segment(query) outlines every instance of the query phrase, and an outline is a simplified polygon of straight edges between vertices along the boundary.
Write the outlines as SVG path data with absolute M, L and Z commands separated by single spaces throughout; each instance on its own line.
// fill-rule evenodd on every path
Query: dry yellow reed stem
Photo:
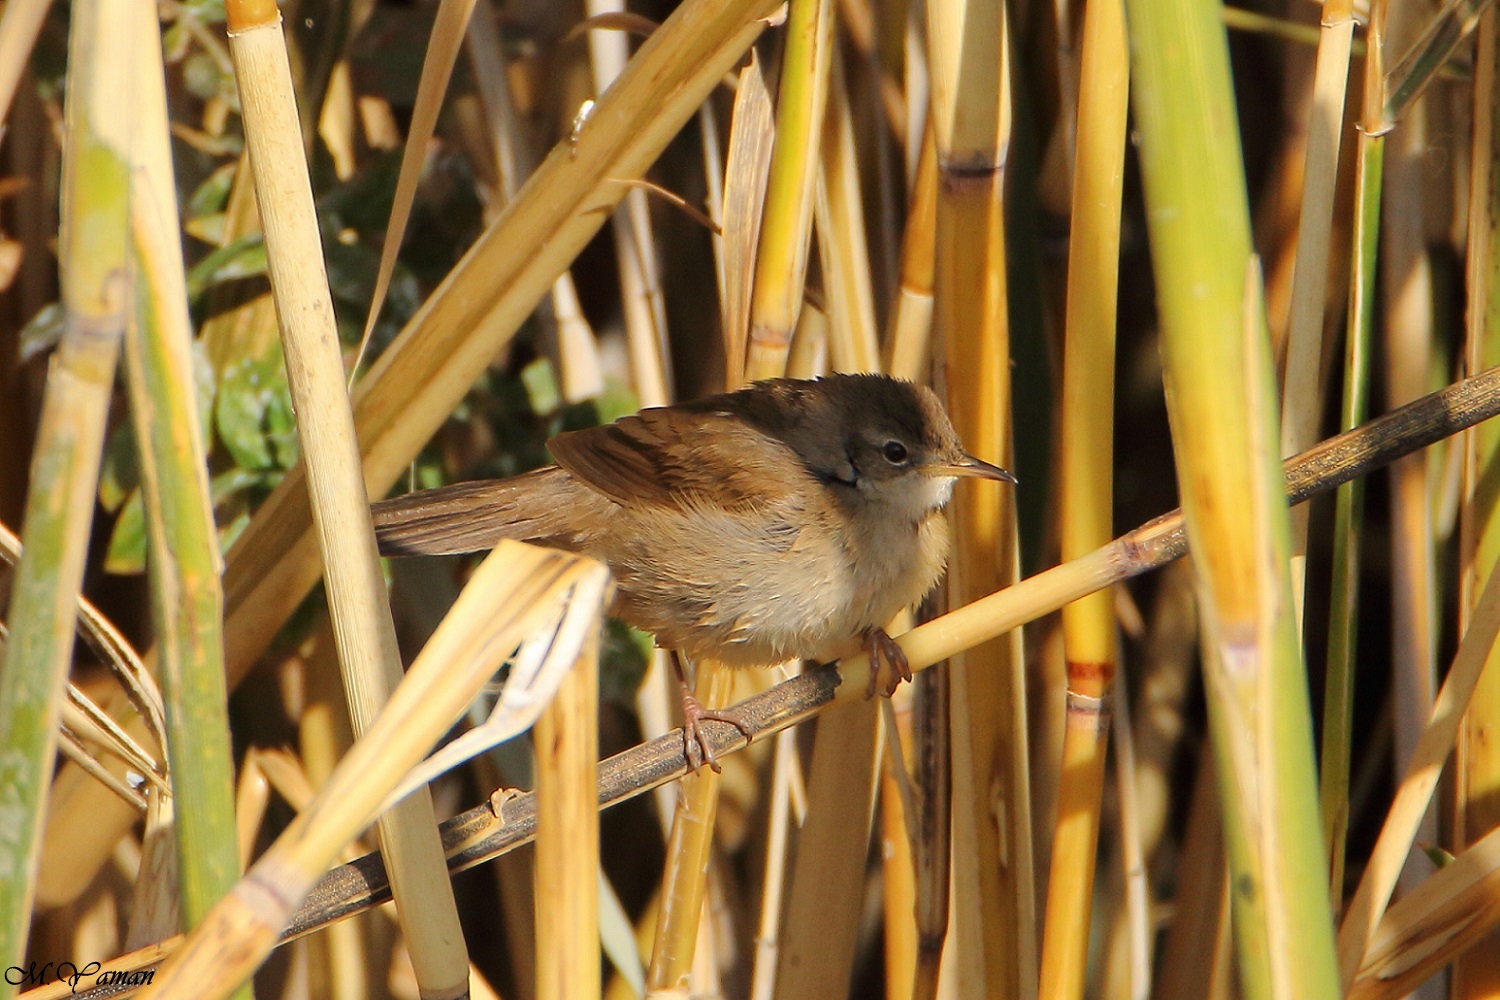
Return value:
M 712 850 L 712 834 L 718 801 L 719 773 L 702 767 L 683 780 L 667 846 L 667 866 L 662 879 L 662 890 L 647 982 L 648 997 L 686 989 L 692 964 Z M 727 700 L 733 677 L 729 669 L 720 665 L 713 671 L 707 662 L 699 664 L 698 697 L 707 706 L 722 706 Z
M 1426 237 L 1433 178 L 1421 166 L 1429 152 L 1427 102 L 1422 101 L 1407 113 L 1400 128 L 1385 137 L 1378 263 L 1379 298 L 1375 309 L 1382 325 L 1384 399 L 1392 407 L 1422 395 L 1431 387 L 1430 361 L 1434 356 L 1434 278 Z M 1436 596 L 1441 590 L 1438 576 L 1431 477 L 1436 455 L 1421 452 L 1394 464 L 1389 472 L 1390 622 L 1392 676 L 1391 698 L 1395 717 L 1394 762 L 1398 773 L 1410 759 L 1432 707 L 1437 685 L 1438 646 L 1442 625 Z M 1379 98 L 1384 112 L 1386 53 L 1407 52 L 1426 22 L 1426 12 L 1410 4 L 1372 0 L 1365 34 L 1369 100 Z M 1361 133 L 1372 138 L 1384 135 L 1380 116 L 1361 110 Z M 1411 858 L 1408 889 L 1432 869 L 1425 856 Z M 1432 813 L 1421 836 L 1432 843 L 1438 839 L 1437 817 Z
M 600 613 L 609 600 L 608 572 L 596 562 L 504 541 L 481 564 L 380 715 L 347 754 L 315 798 L 220 904 L 215 907 L 158 975 L 152 997 L 219 997 L 245 978 L 265 957 L 301 901 L 340 850 L 375 818 L 387 791 L 411 768 L 493 675 L 499 664 L 518 644 L 545 629 L 556 635 L 549 655 L 573 662 L 586 637 L 579 626 Z M 560 611 L 566 607 L 571 623 L 556 631 Z
M 751 1000 L 771 1000 L 775 984 L 775 972 L 778 958 L 783 897 L 792 821 L 799 827 L 806 812 L 806 804 L 795 732 L 788 728 L 777 735 L 769 802 L 766 857 L 750 994 Z
M 796 0 L 789 5 L 784 56 L 776 107 L 775 138 L 752 288 L 745 378 L 750 381 L 779 376 L 787 370 L 786 357 L 802 303 L 812 227 L 816 182 L 833 46 L 833 0 Z
M 599 835 L 597 794 L 598 722 L 598 630 L 586 643 L 573 669 L 565 676 L 549 706 L 539 718 L 535 730 L 537 807 L 536 880 L 537 932 L 537 1000 L 584 1000 L 599 996 L 601 977 L 599 934 Z
M 1494 186 L 1499 175 L 1500 103 L 1495 93 L 1500 55 L 1495 13 L 1491 10 L 1481 22 L 1475 60 L 1473 135 L 1468 203 L 1467 330 L 1465 357 L 1468 370 L 1481 370 L 1489 359 L 1500 359 L 1500 234 L 1500 200 Z M 1492 649 L 1473 696 L 1473 705 L 1460 730 L 1455 753 L 1453 834 L 1452 849 L 1461 852 L 1500 823 L 1495 801 L 1500 785 L 1500 756 L 1490 739 L 1500 698 L 1500 654 Z M 1500 519 L 1496 516 L 1497 488 L 1492 476 L 1485 473 L 1496 460 L 1500 437 L 1493 426 L 1480 426 L 1464 435 L 1464 482 L 1460 520 L 1460 629 L 1464 628 L 1482 581 L 1500 561 Z M 1455 966 L 1455 997 L 1492 995 L 1500 983 L 1500 960 L 1477 948 Z
M 928 375 L 930 367 L 935 245 L 935 223 L 938 180 L 936 150 L 930 126 L 924 130 L 903 238 L 898 293 L 889 315 L 884 371 L 894 376 L 911 380 L 924 380 Z
M 879 801 L 879 829 L 882 864 L 882 909 L 884 925 L 884 967 L 888 1000 L 914 1000 L 919 944 L 916 919 L 917 889 L 913 839 L 909 829 L 917 820 L 908 813 L 908 803 L 901 790 L 912 783 L 899 770 L 903 765 L 900 752 L 902 745 L 911 745 L 911 698 L 905 691 L 897 691 L 903 700 L 888 716 L 894 723 L 885 736 L 887 752 L 883 755 Z
M 630 360 L 631 377 L 641 406 L 662 406 L 672 400 L 672 381 L 665 312 L 653 232 L 645 191 L 631 190 L 613 215 L 612 230 L 621 285 L 621 300 Z M 620 31 L 594 30 L 587 37 L 596 94 L 604 92 L 623 70 L 628 58 L 628 38 Z M 591 19 L 624 11 L 624 0 L 589 0 L 585 6 Z
M 753 56 L 739 73 L 731 121 L 728 153 L 723 184 L 723 207 L 721 249 L 721 319 L 726 361 L 725 386 L 737 387 L 744 381 L 753 281 L 774 133 L 772 103 L 757 59 Z
M 28 57 L 38 37 L 52 0 L 19 0 L 7 4 L 0 14 L 0 130 L 5 125 L 12 100 L 28 62 Z
M 1442 967 L 1459 956 L 1473 956 L 1475 946 L 1487 940 L 1500 920 L 1500 828 L 1485 835 L 1388 909 L 1372 937 L 1359 973 L 1346 993 L 1347 1000 L 1394 1000 L 1408 995 Z
M 943 377 L 949 414 L 969 451 L 1008 466 L 1012 456 L 1009 307 L 1003 197 L 1011 124 L 1010 30 L 1004 5 L 962 0 L 934 0 L 927 12 L 932 118 L 938 166 L 934 278 L 934 325 L 944 331 Z M 958 988 L 965 995 L 1016 998 L 1035 996 L 1037 975 L 1034 870 L 1024 672 L 1016 669 L 1021 653 L 1019 631 L 967 651 L 952 664 L 955 924 Z M 971 482 L 958 484 L 952 509 L 957 543 L 949 573 L 950 603 L 963 603 L 1012 583 L 1018 574 L 1013 492 Z
M 382 309 L 406 229 L 428 148 L 457 55 L 477 0 L 441 0 L 436 14 L 419 81 L 389 217 L 376 271 L 370 306 L 357 351 L 349 370 L 349 380 L 352 384 L 366 352 Z
M 1335 189 L 1354 24 L 1352 0 L 1330 0 L 1323 10 L 1306 144 L 1306 159 L 1293 274 L 1283 396 L 1281 455 L 1298 454 L 1316 440 L 1322 397 L 1321 361 Z M 1292 514 L 1293 586 L 1301 616 L 1307 536 L 1307 513 L 1305 509 Z
M 776 976 L 775 996 L 780 1000 L 837 995 L 848 991 L 855 951 L 871 817 L 880 760 L 879 705 L 872 699 L 820 719 L 808 782 L 809 813 L 802 829 L 787 896 L 788 913 L 783 925 Z
M 291 75 L 278 10 L 265 0 L 230 0 L 225 9 L 258 205 L 264 227 L 268 270 L 280 325 L 288 379 L 326 582 L 330 612 L 354 732 L 363 735 L 404 676 L 380 564 L 343 366 L 312 191 L 302 148 Z M 467 992 L 468 970 L 456 905 L 443 863 L 430 796 L 423 788 L 378 820 L 378 833 L 388 864 L 416 977 L 425 995 L 441 999 Z
M 1391 895 L 1427 810 L 1443 765 L 1453 747 L 1463 715 L 1467 711 L 1496 636 L 1500 633 L 1500 567 L 1495 567 L 1476 605 L 1462 642 L 1435 701 L 1430 721 L 1424 727 L 1356 892 L 1348 908 L 1339 935 L 1340 972 L 1345 983 L 1350 983 L 1360 966 L 1370 938 Z
M 1123 0 L 1090 0 L 1084 13 L 1070 248 L 1065 341 L 1062 430 L 1062 558 L 1074 559 L 1107 542 L 1112 535 L 1115 337 L 1122 187 L 1129 84 Z M 1083 996 L 1114 677 L 1117 661 L 1113 594 L 1107 588 L 1062 609 L 1067 679 L 1066 714 L 1040 970 L 1040 997 L 1062 1000 Z
M 814 220 L 817 231 L 825 294 L 832 323 L 829 344 L 830 368 L 843 372 L 869 372 L 878 370 L 879 352 L 870 266 L 852 115 L 842 60 L 834 47 L 823 133 L 819 151 Z

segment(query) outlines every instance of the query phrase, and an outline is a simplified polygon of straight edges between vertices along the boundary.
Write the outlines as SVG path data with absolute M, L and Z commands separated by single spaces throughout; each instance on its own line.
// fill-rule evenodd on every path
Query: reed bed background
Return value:
M 361 0 L 7 0 L 0 10 L 0 503 L 0 622 L 0 960 L 8 988 L 50 998 L 109 984 L 162 996 L 363 997 L 1144 998 L 1486 997 L 1500 987 L 1500 675 L 1490 666 L 1500 621 L 1499 429 L 1480 421 L 1500 411 L 1500 114 L 1496 15 L 1483 3 L 1158 0 L 749 0 L 643 4 Z M 610 583 L 590 561 L 506 543 L 484 559 L 377 562 L 364 506 L 389 492 L 520 472 L 544 463 L 548 435 L 766 377 L 878 369 L 935 385 L 970 452 L 1018 473 L 1015 491 L 959 486 L 950 577 L 901 639 L 918 677 L 889 700 L 865 700 L 870 664 L 750 673 L 697 665 L 705 704 L 738 703 L 754 737 L 708 725 L 723 771 L 688 772 L 661 653 L 606 615 Z

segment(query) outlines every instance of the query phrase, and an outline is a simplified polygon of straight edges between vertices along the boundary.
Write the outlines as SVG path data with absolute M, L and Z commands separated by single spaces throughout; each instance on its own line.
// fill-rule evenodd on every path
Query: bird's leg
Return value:
M 872 626 L 863 632 L 862 641 L 865 652 L 869 655 L 871 668 L 867 699 L 875 697 L 880 678 L 883 674 L 887 677 L 884 693 L 886 697 L 891 697 L 902 681 L 911 681 L 913 676 L 907 657 L 901 647 L 882 627 Z
M 755 734 L 747 722 L 737 713 L 729 710 L 711 710 L 706 708 L 696 696 L 688 683 L 682 660 L 675 650 L 670 652 L 670 659 L 680 687 L 682 701 L 684 744 L 684 753 L 690 768 L 696 772 L 704 762 L 716 773 L 721 773 L 722 769 L 701 729 L 700 723 L 705 720 L 719 721 L 736 726 L 749 742 Z M 695 763 L 694 746 L 696 745 L 698 762 Z

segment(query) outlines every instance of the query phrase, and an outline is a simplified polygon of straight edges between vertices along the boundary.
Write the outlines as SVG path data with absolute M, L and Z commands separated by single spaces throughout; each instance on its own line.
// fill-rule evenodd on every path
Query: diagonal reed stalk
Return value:
M 1340 926 L 1338 943 L 1340 972 L 1345 983 L 1351 983 L 1362 964 L 1377 923 L 1392 894 L 1406 858 L 1413 847 L 1443 765 L 1454 746 L 1462 717 L 1469 707 L 1491 648 L 1500 632 L 1500 568 L 1493 570 L 1476 604 L 1469 625 L 1421 735 L 1351 903 Z
M 545 629 L 557 636 L 547 655 L 573 660 L 585 645 L 609 596 L 608 572 L 596 562 L 504 541 L 483 562 L 386 705 L 310 803 L 227 896 L 187 938 L 153 983 L 153 997 L 222 997 L 264 960 L 296 907 L 347 843 L 375 819 L 386 795 L 452 723 L 520 643 Z M 569 614 L 558 629 L 559 613 L 581 611 L 581 616 Z

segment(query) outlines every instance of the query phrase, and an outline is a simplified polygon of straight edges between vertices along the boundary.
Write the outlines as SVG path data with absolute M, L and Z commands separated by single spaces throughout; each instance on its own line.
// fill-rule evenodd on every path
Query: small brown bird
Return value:
M 653 633 L 659 646 L 692 659 L 711 658 L 735 667 L 771 666 L 796 657 L 827 661 L 863 649 L 887 661 L 893 676 L 909 679 L 911 670 L 883 627 L 900 611 L 920 601 L 941 578 L 949 552 L 949 531 L 943 513 L 957 476 L 1016 481 L 1008 471 L 966 455 L 936 395 L 926 387 L 881 375 L 833 375 L 814 380 L 774 379 L 694 402 L 644 410 L 608 425 L 556 435 L 547 444 L 558 464 L 505 480 L 481 481 L 422 491 L 373 504 L 374 522 L 383 554 L 475 553 L 510 538 L 582 553 L 606 562 L 618 582 L 614 613 L 628 624 Z M 684 684 L 687 746 L 717 768 L 697 730 L 698 720 L 713 717 L 746 728 L 733 714 L 704 712 Z

